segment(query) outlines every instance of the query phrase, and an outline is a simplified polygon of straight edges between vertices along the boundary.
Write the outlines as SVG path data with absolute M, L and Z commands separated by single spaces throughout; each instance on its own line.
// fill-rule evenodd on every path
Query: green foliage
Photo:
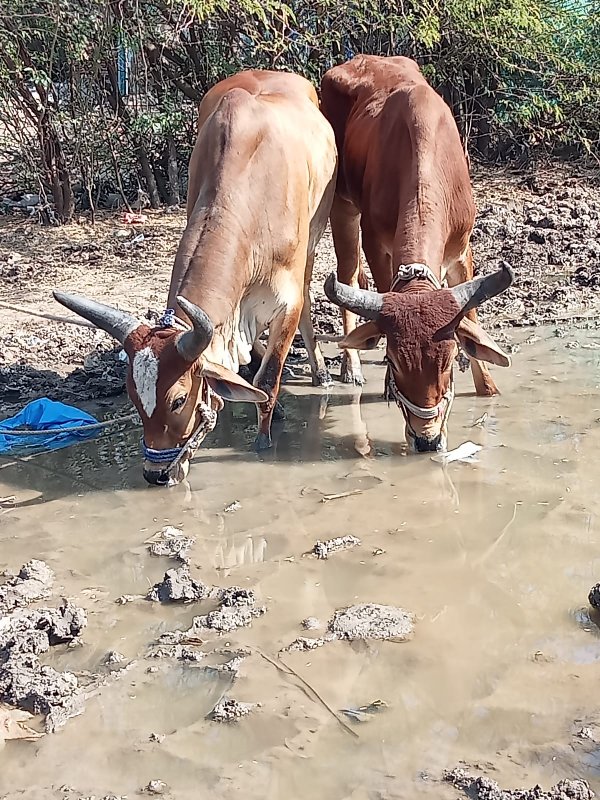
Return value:
M 29 171 L 36 162 L 45 162 L 41 144 L 53 135 L 73 178 L 96 184 L 109 176 L 127 185 L 158 183 L 156 198 L 166 200 L 167 167 L 173 184 L 174 152 L 183 168 L 193 144 L 197 103 L 208 88 L 224 76 L 248 67 L 297 71 L 317 83 L 326 69 L 360 52 L 413 57 L 452 108 L 460 130 L 472 152 L 487 160 L 519 158 L 523 164 L 539 154 L 598 158 L 600 147 L 600 0 L 286 0 L 24 0 L 3 0 L 0 16 L 0 130 L 16 130 L 18 120 L 26 119 L 28 132 L 3 141 L 11 161 L 18 149 Z M 129 87 L 123 97 L 118 79 L 124 49 L 130 60 Z M 53 180 L 48 169 L 41 171 L 42 183 Z

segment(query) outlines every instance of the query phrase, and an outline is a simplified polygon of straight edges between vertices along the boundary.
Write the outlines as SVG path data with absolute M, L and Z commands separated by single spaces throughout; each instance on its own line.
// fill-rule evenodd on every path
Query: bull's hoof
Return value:
M 365 382 L 365 379 L 361 371 L 355 371 L 349 368 L 341 371 L 340 378 L 342 383 L 348 384 L 356 386 L 363 386 Z
M 365 381 L 362 371 L 360 361 L 356 358 L 351 357 L 347 350 L 342 356 L 340 375 L 341 382 L 347 384 L 358 386 L 364 385 Z
M 255 451 L 259 453 L 264 451 L 270 449 L 272 445 L 270 434 L 259 433 L 256 438 L 254 445 Z
M 285 410 L 279 401 L 276 401 L 274 407 L 273 412 L 272 419 L 276 421 L 282 421 L 286 419 L 286 415 Z
M 318 370 L 316 374 L 312 378 L 312 385 L 317 386 L 323 388 L 329 388 L 333 386 L 333 380 L 327 368 L 322 370 Z
M 499 396 L 501 393 L 494 383 L 489 384 L 485 384 L 482 386 L 476 387 L 476 393 L 478 397 L 490 397 Z

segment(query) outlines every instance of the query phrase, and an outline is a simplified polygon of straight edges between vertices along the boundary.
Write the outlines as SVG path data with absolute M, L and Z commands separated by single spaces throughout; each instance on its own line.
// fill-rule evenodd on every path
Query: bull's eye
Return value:
M 176 412 L 183 408 L 185 404 L 187 399 L 187 395 L 182 395 L 174 400 L 171 406 L 171 411 Z

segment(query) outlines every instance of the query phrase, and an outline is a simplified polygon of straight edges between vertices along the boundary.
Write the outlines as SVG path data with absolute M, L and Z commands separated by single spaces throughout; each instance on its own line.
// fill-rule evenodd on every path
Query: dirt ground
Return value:
M 600 318 L 600 176 L 563 167 L 533 174 L 516 174 L 502 170 L 478 170 L 473 177 L 478 214 L 473 240 L 476 270 L 486 272 L 495 269 L 503 258 L 516 269 L 517 282 L 507 293 L 481 309 L 481 318 L 489 329 L 555 323 L 564 328 L 583 318 L 587 326 L 595 326 Z M 0 217 L 0 300 L 40 311 L 65 314 L 50 296 L 53 288 L 81 293 L 141 314 L 163 309 L 176 248 L 185 224 L 185 211 L 148 212 L 145 225 L 124 225 L 120 213 L 101 213 L 93 227 L 84 216 L 68 227 L 48 229 L 21 215 Z M 103 333 L 47 321 L 3 309 L 3 325 L 0 334 L 0 406 L 5 414 L 40 396 L 75 402 L 121 394 L 125 369 L 110 338 Z M 313 285 L 315 326 L 318 334 L 340 333 L 339 313 L 322 295 L 323 278 L 336 266 L 329 230 L 319 245 Z M 500 335 L 504 344 L 510 344 L 510 335 L 506 330 Z

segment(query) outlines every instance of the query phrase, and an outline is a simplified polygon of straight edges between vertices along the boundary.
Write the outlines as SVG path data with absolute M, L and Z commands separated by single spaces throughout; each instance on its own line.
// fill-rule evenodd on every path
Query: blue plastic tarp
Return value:
M 41 398 L 30 403 L 14 416 L 0 422 L 0 454 L 14 454 L 22 451 L 43 450 L 53 450 L 66 447 L 77 442 L 95 437 L 101 430 L 97 427 L 86 430 L 69 430 L 83 426 L 96 424 L 97 420 L 89 414 L 74 407 L 46 398 Z M 2 433 L 7 430 L 49 431 L 47 435 L 7 435 Z

